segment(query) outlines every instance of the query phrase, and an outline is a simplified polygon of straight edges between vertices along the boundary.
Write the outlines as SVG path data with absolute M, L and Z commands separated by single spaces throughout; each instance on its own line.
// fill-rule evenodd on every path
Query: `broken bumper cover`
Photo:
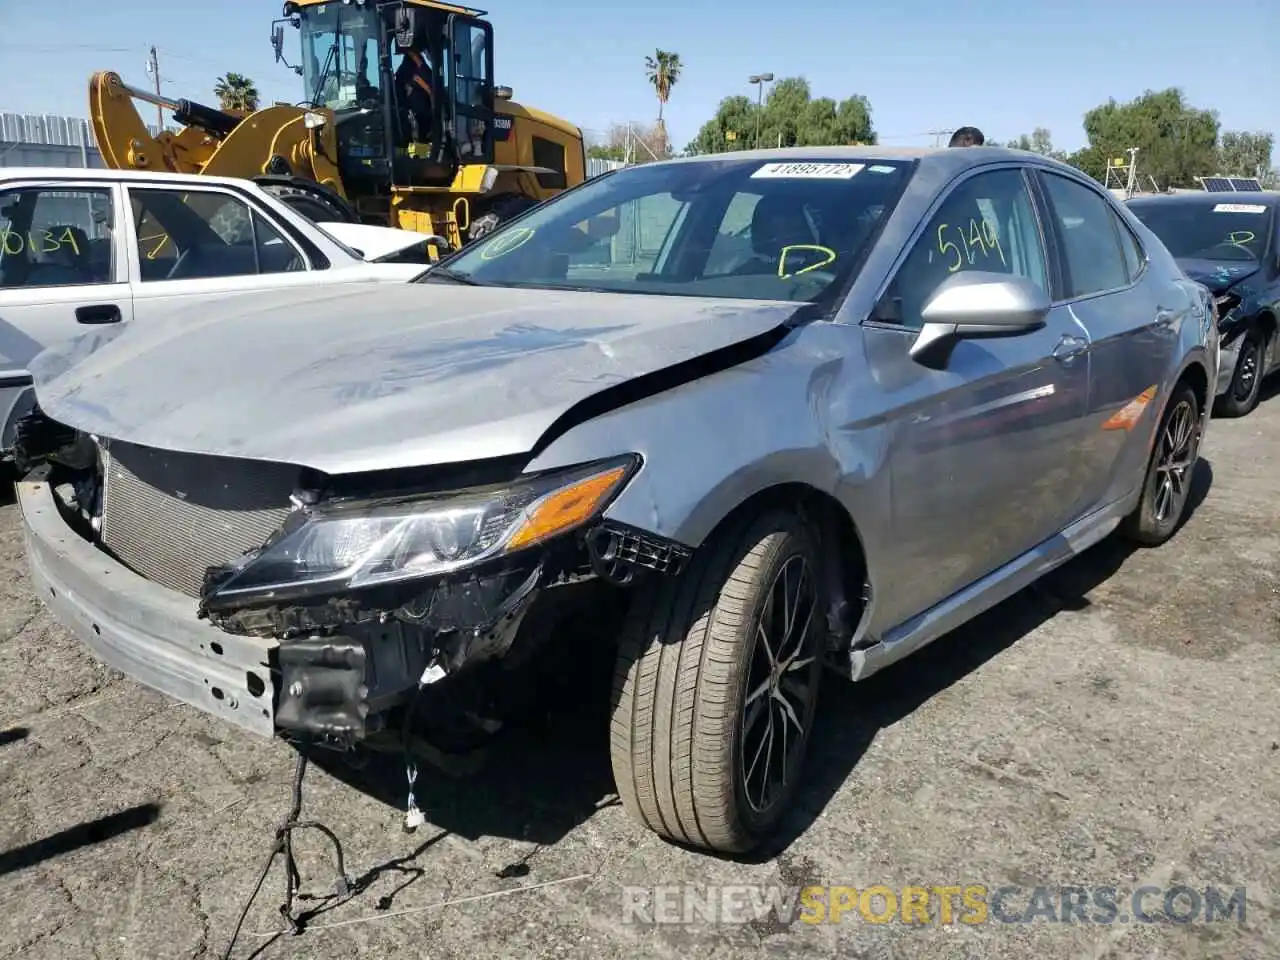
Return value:
M 1234 380 L 1243 338 L 1237 335 L 1228 342 L 1225 337 L 1219 341 L 1219 363 L 1215 391 L 1215 396 L 1220 397 L 1228 393 Z
M 275 735 L 274 699 L 275 687 L 268 661 L 277 646 L 276 640 L 228 634 L 197 618 L 196 601 L 144 579 L 73 532 L 62 517 L 49 484 L 41 481 L 19 481 L 16 486 L 23 521 L 29 570 L 38 596 L 56 616 L 102 662 L 156 691 L 262 736 Z

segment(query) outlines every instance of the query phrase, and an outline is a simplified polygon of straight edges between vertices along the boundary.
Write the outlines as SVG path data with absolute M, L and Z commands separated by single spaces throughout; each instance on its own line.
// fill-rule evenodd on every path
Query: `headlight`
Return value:
M 317 507 L 303 523 L 282 535 L 236 569 L 212 591 L 220 602 L 248 594 L 263 600 L 280 594 L 335 592 L 442 574 L 544 543 L 599 516 L 639 466 L 639 457 L 627 457 L 523 479 L 507 486 L 478 489 L 437 496 L 345 503 Z

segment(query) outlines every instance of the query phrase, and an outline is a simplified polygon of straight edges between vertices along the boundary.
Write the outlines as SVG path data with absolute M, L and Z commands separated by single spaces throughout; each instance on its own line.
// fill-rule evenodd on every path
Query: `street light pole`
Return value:
M 763 85 L 768 82 L 772 82 L 774 78 L 773 73 L 763 73 L 750 76 L 748 82 L 757 85 L 758 94 L 757 101 L 756 126 L 755 137 L 755 148 L 759 150 L 760 144 L 760 124 L 762 111 L 763 89 Z

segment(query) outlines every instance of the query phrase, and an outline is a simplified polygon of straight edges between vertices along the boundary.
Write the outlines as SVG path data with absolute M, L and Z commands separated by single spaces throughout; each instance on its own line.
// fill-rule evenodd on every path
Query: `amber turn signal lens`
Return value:
M 508 541 L 507 550 L 513 550 L 528 547 L 579 525 L 591 517 L 627 474 L 627 467 L 619 466 L 586 478 L 548 495 L 531 507 L 523 523 Z

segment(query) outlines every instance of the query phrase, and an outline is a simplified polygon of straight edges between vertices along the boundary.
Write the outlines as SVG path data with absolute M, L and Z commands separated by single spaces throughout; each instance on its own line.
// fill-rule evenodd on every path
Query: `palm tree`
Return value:
M 213 92 L 219 99 L 222 110 L 252 112 L 258 109 L 259 94 L 252 80 L 238 73 L 228 72 L 225 76 L 218 78 Z
M 659 102 L 659 109 L 657 123 L 660 128 L 664 128 L 663 109 L 669 99 L 672 89 L 679 79 L 682 67 L 679 54 L 658 49 L 653 56 L 646 56 L 646 74 L 649 81 L 653 86 Z

